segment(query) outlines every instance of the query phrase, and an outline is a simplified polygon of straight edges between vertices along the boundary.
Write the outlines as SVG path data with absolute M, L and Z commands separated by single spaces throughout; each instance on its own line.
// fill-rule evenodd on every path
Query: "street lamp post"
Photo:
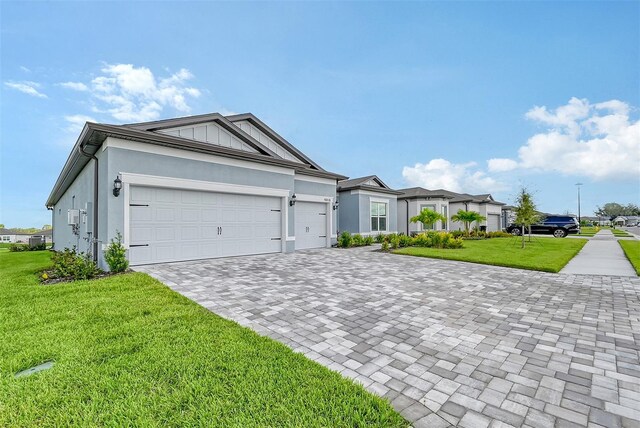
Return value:
M 584 184 L 582 183 L 578 183 L 574 184 L 577 186 L 577 193 L 578 211 L 578 222 L 580 225 L 581 221 L 581 215 L 580 196 L 580 187 Z

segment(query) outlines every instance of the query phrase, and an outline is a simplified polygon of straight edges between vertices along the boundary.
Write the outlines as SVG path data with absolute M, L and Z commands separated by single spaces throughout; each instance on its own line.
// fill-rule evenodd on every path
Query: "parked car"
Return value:
M 576 218 L 572 216 L 550 215 L 538 223 L 531 225 L 531 233 L 536 234 L 552 234 L 554 237 L 561 238 L 565 237 L 569 234 L 578 234 L 580 231 L 580 227 Z M 505 229 L 510 233 L 514 235 L 520 235 L 522 232 L 522 225 L 512 224 Z

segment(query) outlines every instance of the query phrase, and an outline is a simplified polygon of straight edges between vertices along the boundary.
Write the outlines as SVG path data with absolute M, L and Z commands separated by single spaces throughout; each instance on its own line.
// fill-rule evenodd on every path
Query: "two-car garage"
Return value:
M 129 248 L 129 258 L 131 265 L 136 265 L 246 255 L 285 252 L 286 244 L 286 210 L 289 206 L 287 196 L 277 196 L 194 190 L 137 185 L 131 185 L 128 189 L 127 207 L 128 229 L 125 233 L 125 242 Z M 328 203 L 299 201 L 295 206 L 295 249 L 321 248 L 327 246 L 328 214 Z

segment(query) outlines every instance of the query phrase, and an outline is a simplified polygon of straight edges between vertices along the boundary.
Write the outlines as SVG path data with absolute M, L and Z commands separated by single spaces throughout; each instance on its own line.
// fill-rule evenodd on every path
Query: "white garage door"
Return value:
M 501 215 L 489 214 L 487 217 L 487 231 L 500 231 L 501 229 L 500 223 Z
M 281 198 L 148 187 L 132 186 L 130 190 L 130 214 L 129 257 L 131 265 L 254 254 L 281 252 Z
M 297 202 L 295 206 L 295 249 L 323 248 L 327 246 L 327 212 L 326 210 L 327 204 L 323 203 L 307 202 Z

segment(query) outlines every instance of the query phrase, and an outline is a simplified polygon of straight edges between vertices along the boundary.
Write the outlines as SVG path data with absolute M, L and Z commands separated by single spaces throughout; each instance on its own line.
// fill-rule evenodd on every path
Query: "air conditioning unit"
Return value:
M 68 212 L 68 225 L 74 226 L 78 226 L 79 225 L 80 217 L 80 210 L 78 209 L 69 209 Z

